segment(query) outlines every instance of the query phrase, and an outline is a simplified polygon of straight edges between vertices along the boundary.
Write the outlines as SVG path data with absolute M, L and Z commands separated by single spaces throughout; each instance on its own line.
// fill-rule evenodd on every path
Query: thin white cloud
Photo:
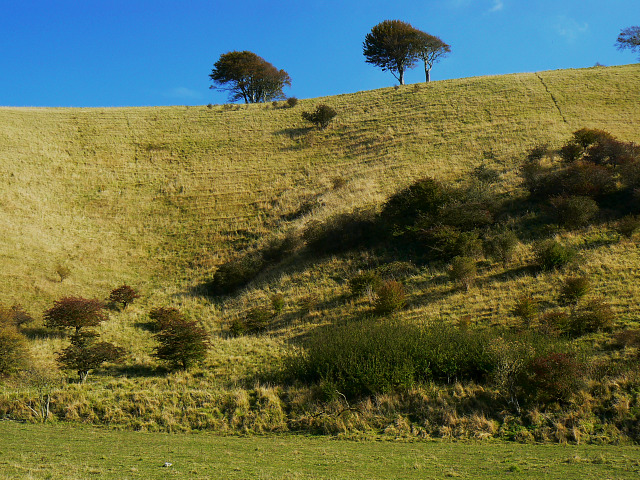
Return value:
M 494 0 L 493 2 L 493 6 L 490 8 L 489 12 L 496 12 L 501 11 L 504 7 L 504 2 L 501 0 Z
M 200 100 L 204 98 L 200 92 L 184 87 L 176 87 L 165 92 L 165 96 L 171 98 L 175 99 L 190 100 Z
M 570 42 L 575 41 L 580 36 L 589 30 L 589 24 L 585 22 L 581 23 L 573 19 L 562 16 L 556 19 L 554 26 L 556 33 Z

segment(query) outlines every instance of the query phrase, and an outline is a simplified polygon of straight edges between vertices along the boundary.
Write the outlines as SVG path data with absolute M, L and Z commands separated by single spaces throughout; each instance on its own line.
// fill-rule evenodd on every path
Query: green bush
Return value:
M 569 335 L 577 336 L 602 331 L 611 331 L 613 328 L 613 323 L 615 319 L 615 314 L 608 303 L 601 299 L 595 299 L 590 301 L 584 306 L 575 312 L 569 320 L 568 331 Z
M 495 366 L 494 352 L 487 347 L 492 338 L 490 332 L 479 332 L 441 325 L 428 327 L 389 320 L 366 319 L 343 325 L 336 325 L 316 330 L 305 343 L 303 351 L 288 360 L 288 371 L 295 378 L 309 382 L 326 383 L 332 385 L 339 391 L 350 398 L 386 392 L 409 387 L 417 382 L 438 381 L 470 380 L 483 381 Z
M 564 268 L 564 267 L 577 260 L 577 251 L 554 240 L 550 239 L 539 242 L 534 246 L 535 262 L 537 266 L 543 270 L 548 271 Z
M 295 377 L 308 382 L 332 384 L 341 393 L 351 398 L 371 394 L 386 392 L 402 387 L 406 388 L 414 384 L 417 366 L 415 354 L 419 347 L 420 329 L 415 326 L 383 321 L 363 320 L 340 326 L 332 326 L 316 330 L 307 341 L 303 353 L 289 358 L 289 371 Z
M 384 282 L 376 291 L 376 297 L 374 301 L 374 312 L 380 315 L 385 315 L 394 313 L 402 309 L 406 304 L 406 295 L 404 287 L 401 283 L 393 280 L 389 280 Z
M 583 298 L 591 289 L 591 281 L 586 277 L 569 277 L 565 279 L 560 291 L 559 300 L 560 304 L 575 307 L 579 300 Z
M 235 336 L 258 333 L 264 331 L 269 325 L 274 318 L 274 314 L 270 308 L 260 306 L 249 309 L 244 317 L 239 319 L 232 321 L 229 327 L 230 332 Z
M 467 257 L 458 257 L 453 258 L 450 266 L 449 273 L 450 278 L 464 287 L 467 292 L 475 280 L 477 275 L 477 269 L 476 262 L 473 258 Z
M 555 352 L 536 357 L 529 365 L 529 375 L 523 386 L 534 399 L 543 404 L 559 401 L 566 402 L 573 393 L 577 392 L 584 382 L 583 374 L 584 368 L 576 359 L 574 355 L 567 353 L 559 353 Z
M 640 216 L 634 215 L 627 215 L 619 220 L 616 225 L 616 231 L 622 236 L 629 239 L 632 238 L 636 231 L 640 230 Z
M 0 377 L 10 375 L 27 366 L 30 359 L 30 355 L 26 337 L 20 333 L 14 325 L 9 325 L 0 323 Z
M 448 200 L 448 192 L 442 183 L 432 178 L 427 177 L 419 180 L 400 191 L 394 194 L 387 200 L 383 206 L 381 215 L 383 220 L 392 228 L 399 229 L 403 229 L 414 224 L 418 218 L 436 218 L 440 209 Z
M 458 228 L 453 226 L 440 224 L 426 230 L 419 230 L 415 235 L 419 238 L 419 242 L 422 247 L 426 249 L 427 257 L 435 259 L 445 260 L 450 260 L 457 256 L 479 258 L 483 252 L 482 241 L 476 231 L 462 231 Z
M 549 199 L 550 209 L 550 214 L 558 224 L 568 228 L 578 228 L 588 225 L 592 219 L 596 216 L 599 210 L 598 204 L 592 198 L 584 196 L 556 196 Z
M 382 286 L 382 280 L 376 272 L 372 271 L 367 271 L 352 277 L 349 281 L 349 287 L 352 295 L 359 296 L 367 294 L 371 297 L 375 291 Z
M 295 97 L 289 97 L 288 99 L 287 97 L 286 103 L 289 108 L 294 108 L 298 103 L 298 99 Z
M 322 104 L 317 106 L 313 112 L 302 112 L 302 118 L 314 124 L 318 127 L 322 129 L 326 128 L 333 119 L 338 113 L 332 107 Z
M 271 296 L 271 304 L 274 314 L 277 315 L 281 314 L 284 308 L 285 304 L 285 298 L 283 294 L 279 293 Z
M 155 357 L 168 363 L 170 367 L 186 370 L 195 364 L 202 362 L 206 357 L 209 346 L 209 337 L 205 330 L 195 321 L 190 321 L 184 318 L 182 314 L 174 312 L 165 316 L 161 330 L 153 336 L 158 344 L 155 348 L 153 354 Z
M 208 282 L 205 286 L 206 293 L 210 295 L 224 295 L 232 293 L 245 286 L 257 276 L 261 272 L 265 265 L 264 259 L 260 253 L 250 253 L 231 260 L 219 266 L 212 280 Z
M 501 262 L 505 267 L 512 261 L 519 241 L 518 237 L 512 230 L 507 230 L 488 237 L 483 244 L 484 254 L 494 260 Z
M 512 312 L 515 316 L 521 319 L 524 325 L 528 327 L 532 325 L 539 312 L 539 306 L 537 301 L 530 297 L 524 296 L 519 298 Z

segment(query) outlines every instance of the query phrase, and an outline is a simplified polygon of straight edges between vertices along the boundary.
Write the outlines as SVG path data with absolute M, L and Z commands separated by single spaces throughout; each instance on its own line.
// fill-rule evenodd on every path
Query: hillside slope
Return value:
M 485 161 L 502 169 L 506 178 L 514 178 L 513 171 L 527 149 L 539 143 L 558 144 L 573 131 L 584 126 L 605 129 L 625 141 L 640 141 L 640 64 L 617 67 L 533 73 L 443 81 L 302 101 L 294 109 L 275 108 L 271 105 L 86 109 L 0 108 L 0 205 L 2 209 L 0 245 L 0 302 L 26 304 L 34 313 L 64 293 L 99 296 L 123 281 L 140 286 L 147 295 L 173 293 L 206 277 L 230 251 L 248 246 L 266 233 L 286 226 L 282 216 L 291 218 L 304 203 L 317 207 L 312 215 L 380 201 L 390 192 L 423 175 L 453 178 Z M 301 120 L 300 113 L 323 101 L 339 111 L 336 121 L 325 131 L 313 131 Z M 61 283 L 55 272 L 57 264 L 68 267 L 72 275 Z M 338 176 L 347 183 L 338 193 L 331 188 Z

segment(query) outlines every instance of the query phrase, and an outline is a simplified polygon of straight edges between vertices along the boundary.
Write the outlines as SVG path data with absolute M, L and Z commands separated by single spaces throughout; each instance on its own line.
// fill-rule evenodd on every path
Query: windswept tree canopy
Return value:
M 386 20 L 372 27 L 371 32 L 366 35 L 363 45 L 363 53 L 366 58 L 366 63 L 370 63 L 379 67 L 384 71 L 390 71 L 402 86 L 404 82 L 404 74 L 407 69 L 414 67 L 417 59 L 416 44 L 416 37 L 419 31 L 408 23 L 398 20 Z
M 444 42 L 438 37 L 419 30 L 416 36 L 416 43 L 415 47 L 417 56 L 424 62 L 425 72 L 425 81 L 430 82 L 430 71 L 434 64 L 441 58 L 447 55 L 451 50 L 450 46 Z
M 622 30 L 617 39 L 616 44 L 619 50 L 628 49 L 640 52 L 640 26 L 633 26 Z M 640 61 L 640 55 L 639 58 Z
M 397 78 L 400 84 L 404 84 L 404 74 L 406 70 L 415 66 L 416 61 L 420 59 L 424 61 L 426 81 L 430 81 L 430 70 L 437 61 L 451 51 L 450 46 L 437 37 L 422 31 L 405 22 L 398 20 L 385 20 L 372 28 L 371 32 L 366 35 L 362 50 L 367 62 L 380 67 L 383 71 L 388 70 Z
M 215 84 L 209 88 L 230 91 L 230 101 L 243 100 L 247 103 L 255 103 L 284 98 L 282 90 L 286 86 L 291 86 L 291 80 L 287 72 L 278 69 L 268 62 L 254 53 L 247 51 L 238 52 L 232 51 L 221 55 L 219 60 L 215 63 L 212 72 L 209 76 Z

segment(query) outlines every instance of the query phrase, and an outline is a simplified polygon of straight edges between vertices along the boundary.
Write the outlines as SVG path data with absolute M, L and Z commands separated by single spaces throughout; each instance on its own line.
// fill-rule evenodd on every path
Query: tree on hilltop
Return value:
M 398 20 L 386 20 L 372 27 L 371 32 L 366 35 L 363 45 L 363 53 L 366 58 L 366 62 L 378 66 L 384 71 L 390 71 L 402 86 L 404 83 L 404 75 L 406 70 L 414 67 L 417 59 L 416 41 L 419 31 L 408 23 Z
M 450 46 L 444 42 L 438 37 L 425 32 L 419 31 L 416 38 L 416 47 L 417 57 L 424 61 L 425 73 L 425 82 L 430 82 L 430 72 L 434 64 L 441 58 L 447 55 L 451 50 Z
M 284 86 L 291 86 L 291 79 L 285 70 L 279 70 L 270 63 L 252 52 L 246 51 L 233 51 L 221 55 L 219 60 L 215 63 L 212 72 L 209 76 L 216 85 L 211 85 L 211 89 L 227 90 L 230 94 L 230 100 L 234 101 L 242 99 L 247 103 L 259 103 L 284 98 L 283 90 Z
M 363 53 L 366 58 L 366 62 L 378 66 L 384 71 L 388 70 L 397 78 L 400 84 L 404 85 L 404 75 L 407 69 L 414 67 L 417 60 L 424 61 L 426 82 L 430 81 L 430 71 L 435 63 L 451 51 L 450 46 L 444 42 L 440 38 L 422 31 L 405 22 L 398 20 L 385 20 L 372 28 L 371 32 L 366 35 L 363 47 Z
M 622 30 L 617 39 L 616 44 L 619 50 L 628 49 L 632 51 L 640 51 L 640 26 L 633 26 Z

